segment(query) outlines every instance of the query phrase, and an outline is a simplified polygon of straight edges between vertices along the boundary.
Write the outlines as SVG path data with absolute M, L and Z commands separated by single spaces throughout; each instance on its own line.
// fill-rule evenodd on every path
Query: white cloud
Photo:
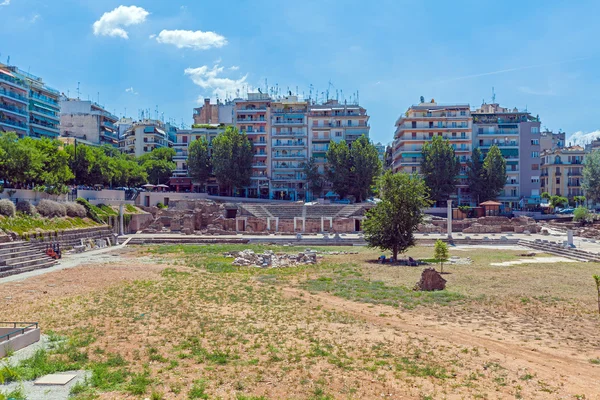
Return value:
M 3 0 L 0 4 L 0 6 L 6 6 L 10 5 L 11 0 Z
M 198 50 L 206 50 L 214 47 L 219 48 L 227 44 L 227 41 L 225 37 L 214 32 L 210 32 L 182 30 L 162 30 L 155 39 L 160 43 L 174 45 L 178 48 L 192 48 Z
M 570 141 L 573 145 L 584 145 L 589 143 L 595 139 L 600 137 L 600 130 L 596 130 L 596 131 L 585 133 L 581 131 L 576 132 L 567 137 L 567 145 Z
M 230 69 L 228 70 L 235 71 L 239 70 L 239 66 L 232 66 L 228 68 Z
M 229 97 L 237 97 L 238 95 L 242 95 L 244 90 L 252 91 L 253 87 L 247 83 L 247 74 L 238 79 L 233 79 L 221 76 L 224 70 L 224 67 L 218 65 L 218 64 L 211 68 L 205 65 L 197 68 L 189 68 L 185 69 L 184 74 L 190 76 L 194 83 L 204 89 L 210 90 L 211 94 L 222 99 Z
M 140 24 L 144 22 L 149 13 L 143 8 L 135 6 L 124 6 L 122 5 L 109 12 L 104 13 L 100 19 L 93 24 L 94 35 L 99 36 L 97 35 L 125 38 L 123 39 L 128 39 L 128 32 L 123 29 L 123 27 Z
M 35 14 L 31 17 L 30 22 L 31 24 L 32 22 L 32 24 L 38 21 L 37 20 L 41 17 L 40 14 Z
M 130 87 L 125 89 L 125 92 L 130 93 L 136 95 L 139 93 L 135 91 L 133 87 Z

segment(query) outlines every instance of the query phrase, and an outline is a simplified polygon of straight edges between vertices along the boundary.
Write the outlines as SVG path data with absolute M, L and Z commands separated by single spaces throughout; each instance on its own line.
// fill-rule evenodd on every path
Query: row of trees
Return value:
M 436 203 L 440 204 L 448 200 L 451 194 L 456 193 L 456 187 L 458 183 L 458 176 L 461 171 L 459 159 L 449 141 L 439 136 L 434 136 L 431 141 L 425 143 L 422 150 L 421 173 L 430 192 L 431 199 Z M 506 167 L 506 162 L 498 147 L 494 144 L 484 157 L 479 148 L 473 149 L 471 159 L 467 163 L 467 168 L 465 172 L 471 196 L 478 204 L 487 200 L 495 199 L 499 195 L 507 180 Z

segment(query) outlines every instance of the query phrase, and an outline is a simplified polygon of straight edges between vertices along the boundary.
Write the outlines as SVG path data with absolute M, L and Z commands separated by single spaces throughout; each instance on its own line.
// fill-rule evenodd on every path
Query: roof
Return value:
M 489 200 L 479 204 L 482 206 L 500 206 L 501 204 L 501 203 Z

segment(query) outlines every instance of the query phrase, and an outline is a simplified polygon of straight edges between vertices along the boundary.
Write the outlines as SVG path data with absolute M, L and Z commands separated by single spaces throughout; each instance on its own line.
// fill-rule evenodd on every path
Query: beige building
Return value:
M 226 124 L 233 124 L 233 118 L 234 104 L 230 102 L 221 103 L 218 99 L 216 104 L 211 104 L 209 98 L 206 98 L 203 105 L 199 108 L 195 108 L 193 113 L 194 125 Z
M 557 195 L 566 197 L 570 199 L 574 196 L 580 196 L 584 194 L 581 184 L 583 168 L 583 163 L 585 156 L 585 151 L 583 147 L 579 146 L 572 146 L 544 151 L 541 155 L 541 192 L 547 192 L 551 195 Z
M 551 131 L 546 130 L 540 134 L 540 151 L 542 152 L 546 150 L 552 150 L 558 148 L 564 147 L 566 144 L 565 140 L 566 140 L 564 132 L 555 133 Z
M 443 105 L 431 100 L 431 102 L 411 106 L 397 121 L 393 151 L 393 172 L 401 171 L 409 173 L 420 173 L 423 145 L 435 136 L 440 136 L 449 140 L 459 159 L 461 168 L 459 175 L 458 192 L 457 190 L 458 201 L 468 196 L 468 184 L 466 180 L 467 162 L 470 158 L 472 147 L 472 120 L 469 104 L 453 104 Z
M 146 153 L 152 152 L 155 148 L 168 147 L 172 147 L 172 142 L 169 136 L 169 127 L 159 120 L 154 120 L 146 119 L 141 121 L 135 122 L 131 125 L 119 139 L 119 148 L 122 152 L 138 157 Z
M 94 102 L 77 99 L 62 97 L 60 104 L 61 108 L 60 125 L 61 136 L 75 138 L 91 145 L 101 145 L 108 144 L 117 148 L 119 138 L 117 126 L 115 124 L 119 119 L 109 112 L 102 106 Z

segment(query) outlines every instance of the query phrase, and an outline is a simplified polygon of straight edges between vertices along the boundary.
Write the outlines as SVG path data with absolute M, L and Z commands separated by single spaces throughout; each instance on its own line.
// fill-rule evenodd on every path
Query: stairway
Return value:
M 55 260 L 45 254 L 45 245 L 35 244 L 29 242 L 19 241 L 0 244 L 0 278 L 12 275 L 26 272 L 38 269 L 47 268 L 56 264 Z
M 574 248 L 567 248 L 558 243 L 541 241 L 539 239 L 535 241 L 523 240 L 518 241 L 520 245 L 536 250 L 537 250 L 571 259 L 582 262 L 600 262 L 600 254 L 590 252 Z

